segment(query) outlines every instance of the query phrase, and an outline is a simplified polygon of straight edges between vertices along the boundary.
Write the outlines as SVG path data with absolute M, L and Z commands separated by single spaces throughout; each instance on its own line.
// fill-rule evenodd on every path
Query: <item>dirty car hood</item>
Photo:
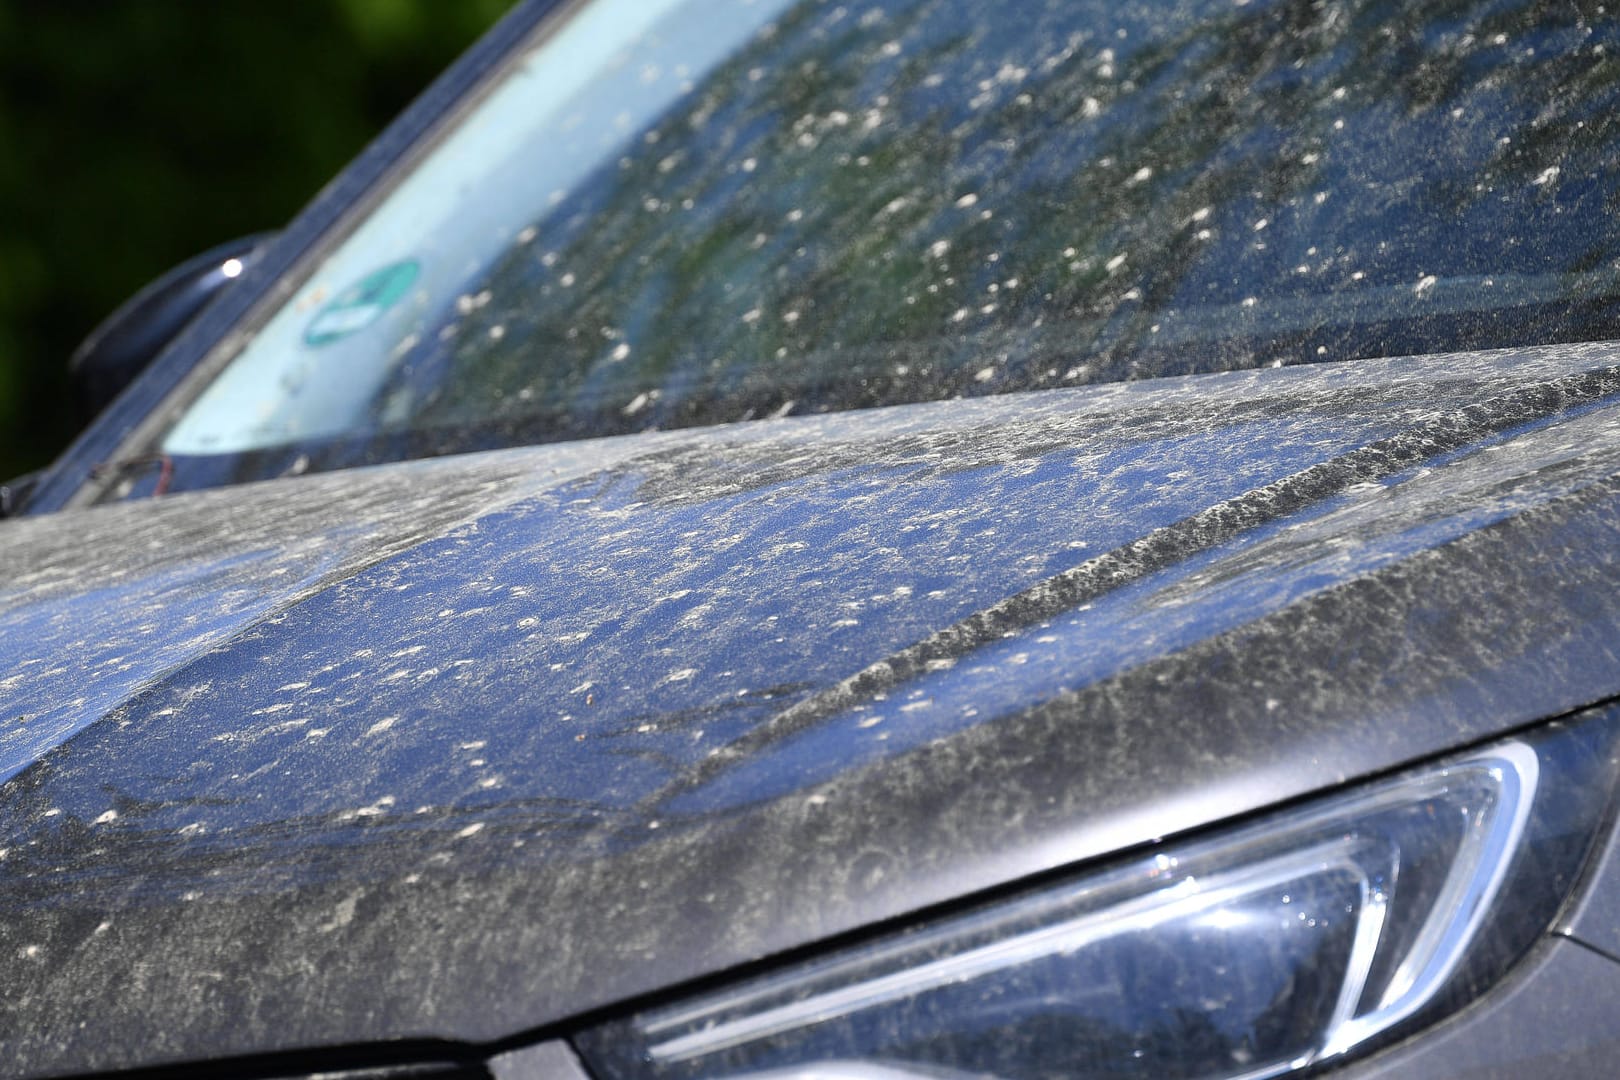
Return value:
M 1080 862 L 1389 767 L 1620 692 L 1617 350 L 1585 347 L 1187 378 L 561 445 L 289 480 L 22 520 L 0 530 L 0 956 L 0 1056 L 21 1076 L 406 1039 L 487 1043 L 1049 868 Z

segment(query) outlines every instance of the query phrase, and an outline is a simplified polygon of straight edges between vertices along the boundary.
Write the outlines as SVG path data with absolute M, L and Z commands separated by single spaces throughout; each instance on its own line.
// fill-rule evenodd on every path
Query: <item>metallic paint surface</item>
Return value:
M 1052 869 L 1090 860 L 1370 775 L 1620 693 L 1620 375 L 1620 348 L 1588 346 L 1187 378 L 567 444 L 279 481 L 7 523 L 0 592 L 0 940 L 0 1057 L 23 1077 L 408 1038 L 488 1043 Z

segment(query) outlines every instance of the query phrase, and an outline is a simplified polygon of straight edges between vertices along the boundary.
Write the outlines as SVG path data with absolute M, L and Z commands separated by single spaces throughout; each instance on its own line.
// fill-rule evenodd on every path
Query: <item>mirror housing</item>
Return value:
M 36 471 L 0 484 L 0 519 L 12 517 L 20 513 L 37 484 L 41 474 Z
M 261 233 L 233 240 L 186 260 L 140 290 L 90 333 L 70 358 L 69 369 L 90 417 L 100 412 L 198 315 L 205 306 L 255 262 L 275 233 Z

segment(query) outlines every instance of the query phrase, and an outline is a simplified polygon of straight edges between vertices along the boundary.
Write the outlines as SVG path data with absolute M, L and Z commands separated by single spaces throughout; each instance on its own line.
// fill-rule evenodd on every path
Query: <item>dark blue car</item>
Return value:
M 0 526 L 0 1076 L 701 1079 L 1610 1077 L 1620 1046 L 1620 883 L 1611 823 L 1620 741 L 1620 18 L 1593 4 L 1492 0 L 588 0 L 516 10 L 278 237 L 182 275 L 223 286 Z

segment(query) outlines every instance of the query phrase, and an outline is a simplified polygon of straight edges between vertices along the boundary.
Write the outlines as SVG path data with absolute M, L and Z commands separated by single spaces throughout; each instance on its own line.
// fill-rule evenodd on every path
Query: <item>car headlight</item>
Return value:
M 1604 717 L 1559 725 L 1202 839 L 1167 845 L 1143 858 L 714 992 L 599 1027 L 577 1040 L 583 1055 L 605 1077 L 899 1078 L 961 1075 L 1016 1077 L 1269 1077 L 1370 1045 L 1455 1008 L 1487 987 L 1548 928 L 1579 869 L 1612 790 L 1614 724 Z

